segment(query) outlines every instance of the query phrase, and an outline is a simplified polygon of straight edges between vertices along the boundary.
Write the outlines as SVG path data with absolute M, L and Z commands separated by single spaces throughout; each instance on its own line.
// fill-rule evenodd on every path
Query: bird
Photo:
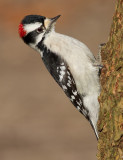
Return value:
M 100 68 L 98 64 L 98 60 L 96 58 L 87 46 L 83 43 L 76 39 L 66 35 L 61 34 L 55 31 L 56 22 L 61 15 L 56 16 L 52 18 L 48 18 L 44 16 L 38 15 L 26 15 L 22 20 L 19 25 L 19 34 L 23 41 L 29 46 L 39 52 L 44 63 L 47 69 L 51 75 L 58 84 L 62 89 L 67 96 L 80 113 L 84 115 L 85 117 L 90 123 L 94 131 L 97 138 L 99 137 L 98 132 L 97 125 L 99 114 L 99 110 L 100 106 L 98 101 L 98 97 L 100 94 L 100 85 L 99 76 Z

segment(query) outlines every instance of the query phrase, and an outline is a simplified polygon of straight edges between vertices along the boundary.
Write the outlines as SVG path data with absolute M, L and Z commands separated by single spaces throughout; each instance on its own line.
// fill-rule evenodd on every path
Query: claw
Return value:
M 105 45 L 107 44 L 105 43 L 101 43 L 99 46 L 99 48 L 104 46 Z

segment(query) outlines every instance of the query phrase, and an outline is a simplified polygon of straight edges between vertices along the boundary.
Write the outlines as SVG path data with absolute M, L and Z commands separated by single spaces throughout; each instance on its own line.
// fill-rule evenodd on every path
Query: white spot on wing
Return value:
M 59 74 L 60 82 L 63 80 L 63 75 L 64 77 L 65 73 L 64 71 L 60 71 L 60 76 Z
M 72 77 L 68 76 L 68 79 L 71 80 L 71 78 Z
M 61 82 L 63 78 L 63 76 L 61 75 L 59 75 L 59 79 L 60 77 L 59 81 Z
M 62 85 L 63 90 L 67 90 L 67 87 L 64 85 Z
M 69 71 L 67 71 L 67 74 L 70 75 Z
M 70 83 L 67 83 L 67 86 L 71 87 Z
M 72 94 L 71 98 L 74 100 L 75 98 Z
M 64 65 L 64 62 L 62 62 L 61 65 Z
M 64 71 L 60 71 L 60 73 L 63 77 L 65 74 L 65 72 Z
M 80 106 L 81 105 L 77 100 L 76 103 Z
M 70 99 L 73 103 L 73 99 L 71 98 Z
M 57 73 L 59 71 L 59 67 L 57 67 Z
M 77 110 L 80 111 L 80 107 L 78 106 L 77 105 Z
M 77 95 L 77 91 L 72 91 L 72 93 L 76 96 Z
M 86 116 L 87 116 L 87 112 L 84 108 L 82 111 L 82 113 Z
M 66 68 L 65 66 L 61 66 L 60 68 L 63 72 Z
M 69 79 L 68 82 L 70 85 L 72 83 Z

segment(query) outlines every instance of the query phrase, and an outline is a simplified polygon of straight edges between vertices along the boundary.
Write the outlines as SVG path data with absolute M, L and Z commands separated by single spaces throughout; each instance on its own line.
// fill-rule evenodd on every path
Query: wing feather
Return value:
M 55 54 L 51 52 L 45 48 L 44 53 L 43 51 L 43 56 L 42 58 L 44 63 L 48 70 L 55 80 L 63 90 L 70 100 L 74 106 L 78 109 L 80 113 L 84 114 L 84 115 L 89 121 L 88 111 L 83 105 L 83 100 L 84 94 L 83 96 L 78 93 L 76 85 L 73 77 L 69 69 L 69 67 L 65 61 L 60 57 L 59 57 Z

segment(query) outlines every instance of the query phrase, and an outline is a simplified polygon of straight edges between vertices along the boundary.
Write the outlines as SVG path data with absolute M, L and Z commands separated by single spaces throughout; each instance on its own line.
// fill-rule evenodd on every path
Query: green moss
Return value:
M 99 98 L 100 106 L 100 113 L 98 125 L 98 128 L 100 132 L 100 136 L 98 144 L 98 155 L 97 153 L 98 160 L 118 160 L 122 159 L 123 153 L 123 100 L 121 99 L 123 96 L 122 74 L 123 72 L 123 40 L 122 36 L 123 30 L 123 0 L 117 0 L 115 14 L 114 12 L 113 22 L 111 28 L 109 39 L 107 43 L 102 49 L 101 54 L 102 52 L 102 60 L 104 67 L 102 70 L 101 77 L 101 81 L 102 89 L 101 94 Z

